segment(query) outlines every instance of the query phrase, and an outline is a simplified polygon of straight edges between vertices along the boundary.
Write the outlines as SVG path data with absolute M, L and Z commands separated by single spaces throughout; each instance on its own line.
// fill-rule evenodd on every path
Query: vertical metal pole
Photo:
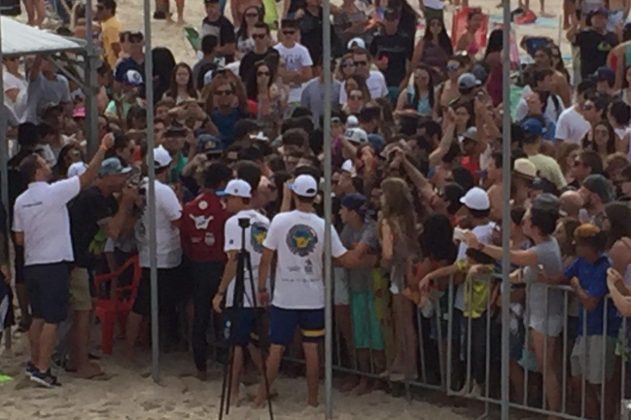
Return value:
M 0 178 L 1 182 L 0 189 L 1 202 L 5 210 L 7 231 L 10 232 L 10 220 L 8 220 L 10 212 L 9 206 L 8 187 L 8 159 L 9 161 L 8 147 L 6 134 L 7 130 L 7 116 L 4 110 L 4 85 L 3 81 L 4 71 L 4 66 L 2 62 L 3 53 L 2 42 L 2 27 L 1 23 L 4 17 L 0 16 L 0 105 L 2 108 L 2 112 L 0 112 Z M 4 333 L 5 341 L 5 346 L 7 350 L 11 350 L 11 331 L 9 327 Z M 6 237 L 6 246 L 8 246 L 9 237 Z
M 86 100 L 85 104 L 86 108 L 85 136 L 87 143 L 87 147 L 88 155 L 91 156 L 95 153 L 100 142 L 96 137 L 98 130 L 98 112 L 96 98 L 97 91 L 96 68 L 98 61 L 98 56 L 97 49 L 94 43 L 93 30 L 93 0 L 86 0 L 86 42 L 87 44 L 85 57 L 86 61 L 86 85 L 85 94 Z
M 511 124 L 510 99 L 510 32 L 511 28 L 510 11 L 510 0 L 503 0 L 503 70 L 502 74 L 503 100 L 502 145 L 503 202 L 502 221 L 502 246 L 503 250 L 501 263 L 502 267 L 502 295 L 501 300 L 502 304 L 501 357 L 501 420 L 509 420 L 510 407 L 509 356 L 509 312 L 511 285 L 509 280 L 510 268 L 510 232 L 511 226 L 510 219 L 511 163 L 511 133 L 510 128 Z
M 324 146 L 324 176 L 325 180 L 324 187 L 325 245 L 324 273 L 325 277 L 325 412 L 325 419 L 332 419 L 333 415 L 332 398 L 332 331 L 333 326 L 332 313 L 332 272 L 331 229 L 333 229 L 332 220 L 331 177 L 332 170 L 330 121 L 331 117 L 332 78 L 331 71 L 331 49 L 330 0 L 324 0 L 322 5 L 323 34 L 322 39 L 323 47 L 322 68 L 324 79 L 324 115 L 323 124 Z
M 151 0 L 144 0 L 144 11 L 145 53 L 145 74 L 144 78 L 147 108 L 147 131 L 146 129 L 148 180 L 149 178 L 147 207 L 149 219 L 149 245 L 151 300 L 151 325 L 152 347 L 152 378 L 156 383 L 159 379 L 159 321 L 157 267 L 156 218 L 155 173 L 155 163 L 153 157 L 153 151 L 155 147 L 155 143 L 153 127 L 154 123 L 154 112 L 153 103 L 154 89 L 152 80 L 153 70 L 151 23 Z

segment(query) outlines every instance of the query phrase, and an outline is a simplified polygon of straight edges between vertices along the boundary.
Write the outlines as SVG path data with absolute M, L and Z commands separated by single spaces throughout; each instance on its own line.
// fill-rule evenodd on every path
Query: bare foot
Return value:
M 76 376 L 83 379 L 91 379 L 104 374 L 100 367 L 95 363 L 89 363 L 84 367 L 76 371 Z
M 208 375 L 207 371 L 203 370 L 198 370 L 197 373 L 196 377 L 202 382 L 206 382 L 208 379 Z
M 372 388 L 369 384 L 369 382 L 367 378 L 364 377 L 360 379 L 358 386 L 354 389 L 354 394 L 358 396 L 364 395 L 371 392 Z

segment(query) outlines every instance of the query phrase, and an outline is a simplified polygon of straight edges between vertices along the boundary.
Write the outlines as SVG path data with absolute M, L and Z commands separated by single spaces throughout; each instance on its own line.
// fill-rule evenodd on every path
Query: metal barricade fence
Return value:
M 477 400 L 485 404 L 485 414 L 489 413 L 490 405 L 502 403 L 499 390 L 501 357 L 499 332 L 502 322 L 509 322 L 511 333 L 510 345 L 511 351 L 511 409 L 569 419 L 594 418 L 606 419 L 617 418 L 621 399 L 631 394 L 626 390 L 627 318 L 620 319 L 609 297 L 603 297 L 601 322 L 594 321 L 594 309 L 587 311 L 576 299 L 570 286 L 539 284 L 514 286 L 511 291 L 523 294 L 523 312 L 516 301 L 509 320 L 501 320 L 501 311 L 495 309 L 495 289 L 499 284 L 498 276 L 487 276 L 486 285 L 477 283 L 478 291 L 464 283 L 456 285 L 451 277 L 441 299 L 433 300 L 433 313 L 428 317 L 415 308 L 413 320 L 417 343 L 413 356 L 418 366 L 418 377 L 398 377 L 390 382 L 400 382 L 405 386 L 407 398 L 411 398 L 410 387 L 417 387 L 441 391 L 450 396 Z M 404 326 L 394 325 L 387 310 L 394 305 L 387 301 L 363 306 L 365 313 L 352 319 L 363 319 L 363 325 L 350 325 L 368 332 L 368 350 L 368 364 L 359 369 L 358 352 L 349 341 L 348 332 L 340 332 L 340 319 L 334 319 L 335 360 L 333 366 L 334 371 L 373 379 L 390 381 L 389 369 L 393 368 L 393 340 L 387 336 L 400 334 Z M 453 306 L 458 293 L 471 305 L 481 292 L 484 309 L 477 301 L 478 310 Z M 377 337 L 371 337 L 370 321 L 378 320 L 383 340 L 383 351 Z M 543 293 L 543 311 L 540 301 L 527 301 Z M 391 299 L 391 296 L 376 296 L 373 290 L 372 299 Z M 386 358 L 385 367 L 381 363 L 380 358 Z M 600 325 L 602 332 L 593 335 Z M 579 335 L 578 318 L 582 321 Z M 358 311 L 353 306 L 348 312 Z M 538 288 L 536 296 L 532 287 Z M 351 297 L 349 307 L 355 302 Z

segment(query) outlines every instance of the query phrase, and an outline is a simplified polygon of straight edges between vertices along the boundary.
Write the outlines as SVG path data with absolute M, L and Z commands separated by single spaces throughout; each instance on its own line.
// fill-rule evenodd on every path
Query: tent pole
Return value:
M 510 233 L 511 228 L 510 205 L 511 177 L 512 170 L 511 165 L 511 118 L 510 95 L 510 70 L 511 66 L 510 53 L 511 26 L 510 5 L 510 0 L 503 0 L 503 40 L 502 63 L 503 110 L 502 133 L 502 180 L 503 184 L 502 235 L 502 251 L 501 268 L 502 272 L 501 315 L 502 319 L 501 340 L 501 420 L 508 420 L 510 415 L 509 348 L 509 337 L 510 333 L 509 326 L 509 312 L 511 284 L 509 279 L 510 269 Z
M 85 104 L 86 110 L 86 120 L 85 124 L 88 156 L 93 156 L 101 139 L 96 138 L 98 131 L 98 112 L 96 98 L 97 91 L 96 70 L 98 59 L 97 50 L 94 43 L 93 32 L 93 0 L 86 0 L 86 53 L 85 57 L 86 61 L 86 74 L 85 74 L 87 85 L 84 91 L 86 96 L 86 100 Z
M 324 152 L 324 207 L 325 229 L 324 239 L 325 251 L 324 269 L 325 289 L 325 419 L 332 419 L 333 415 L 332 396 L 332 330 L 333 326 L 332 315 L 332 254 L 331 243 L 332 217 L 331 176 L 332 168 L 331 145 L 331 89 L 332 85 L 331 66 L 331 49 L 330 0 L 324 0 L 322 4 L 323 34 L 322 38 L 323 54 L 321 66 L 324 77 L 324 116 L 323 120 Z
M 4 71 L 2 41 L 2 24 L 3 17 L 0 16 L 0 106 L 2 106 L 2 112 L 0 112 L 0 181 L 1 179 L 0 191 L 1 201 L 5 211 L 7 231 L 10 232 L 8 182 L 8 163 L 9 157 L 7 139 L 7 114 L 4 110 L 5 95 L 4 94 Z M 5 346 L 7 350 L 11 349 L 11 332 L 10 328 L 4 332 Z M 8 247 L 9 241 L 7 236 L 4 246 Z M 0 325 L 0 330 L 4 327 Z M 8 248 L 7 255 L 8 257 Z
M 144 9 L 145 55 L 145 73 L 144 82 L 146 98 L 147 128 L 146 132 L 148 177 L 149 181 L 147 205 L 149 220 L 149 245 L 151 300 L 151 325 L 152 347 L 152 378 L 156 383 L 159 379 L 159 339 L 157 262 L 155 181 L 155 163 L 153 157 L 155 142 L 153 126 L 154 122 L 154 113 L 153 102 L 154 90 L 152 78 L 153 70 L 151 23 L 151 0 L 144 0 Z

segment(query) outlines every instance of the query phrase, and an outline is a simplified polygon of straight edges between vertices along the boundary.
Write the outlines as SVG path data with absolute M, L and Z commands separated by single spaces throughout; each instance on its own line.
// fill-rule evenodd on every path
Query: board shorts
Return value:
M 324 309 L 286 309 L 272 306 L 270 312 L 270 340 L 272 344 L 287 346 L 292 343 L 294 336 L 295 329 L 299 326 L 302 336 L 302 341 L 308 343 L 317 343 L 321 341 L 325 334 L 324 326 L 325 328 Z

